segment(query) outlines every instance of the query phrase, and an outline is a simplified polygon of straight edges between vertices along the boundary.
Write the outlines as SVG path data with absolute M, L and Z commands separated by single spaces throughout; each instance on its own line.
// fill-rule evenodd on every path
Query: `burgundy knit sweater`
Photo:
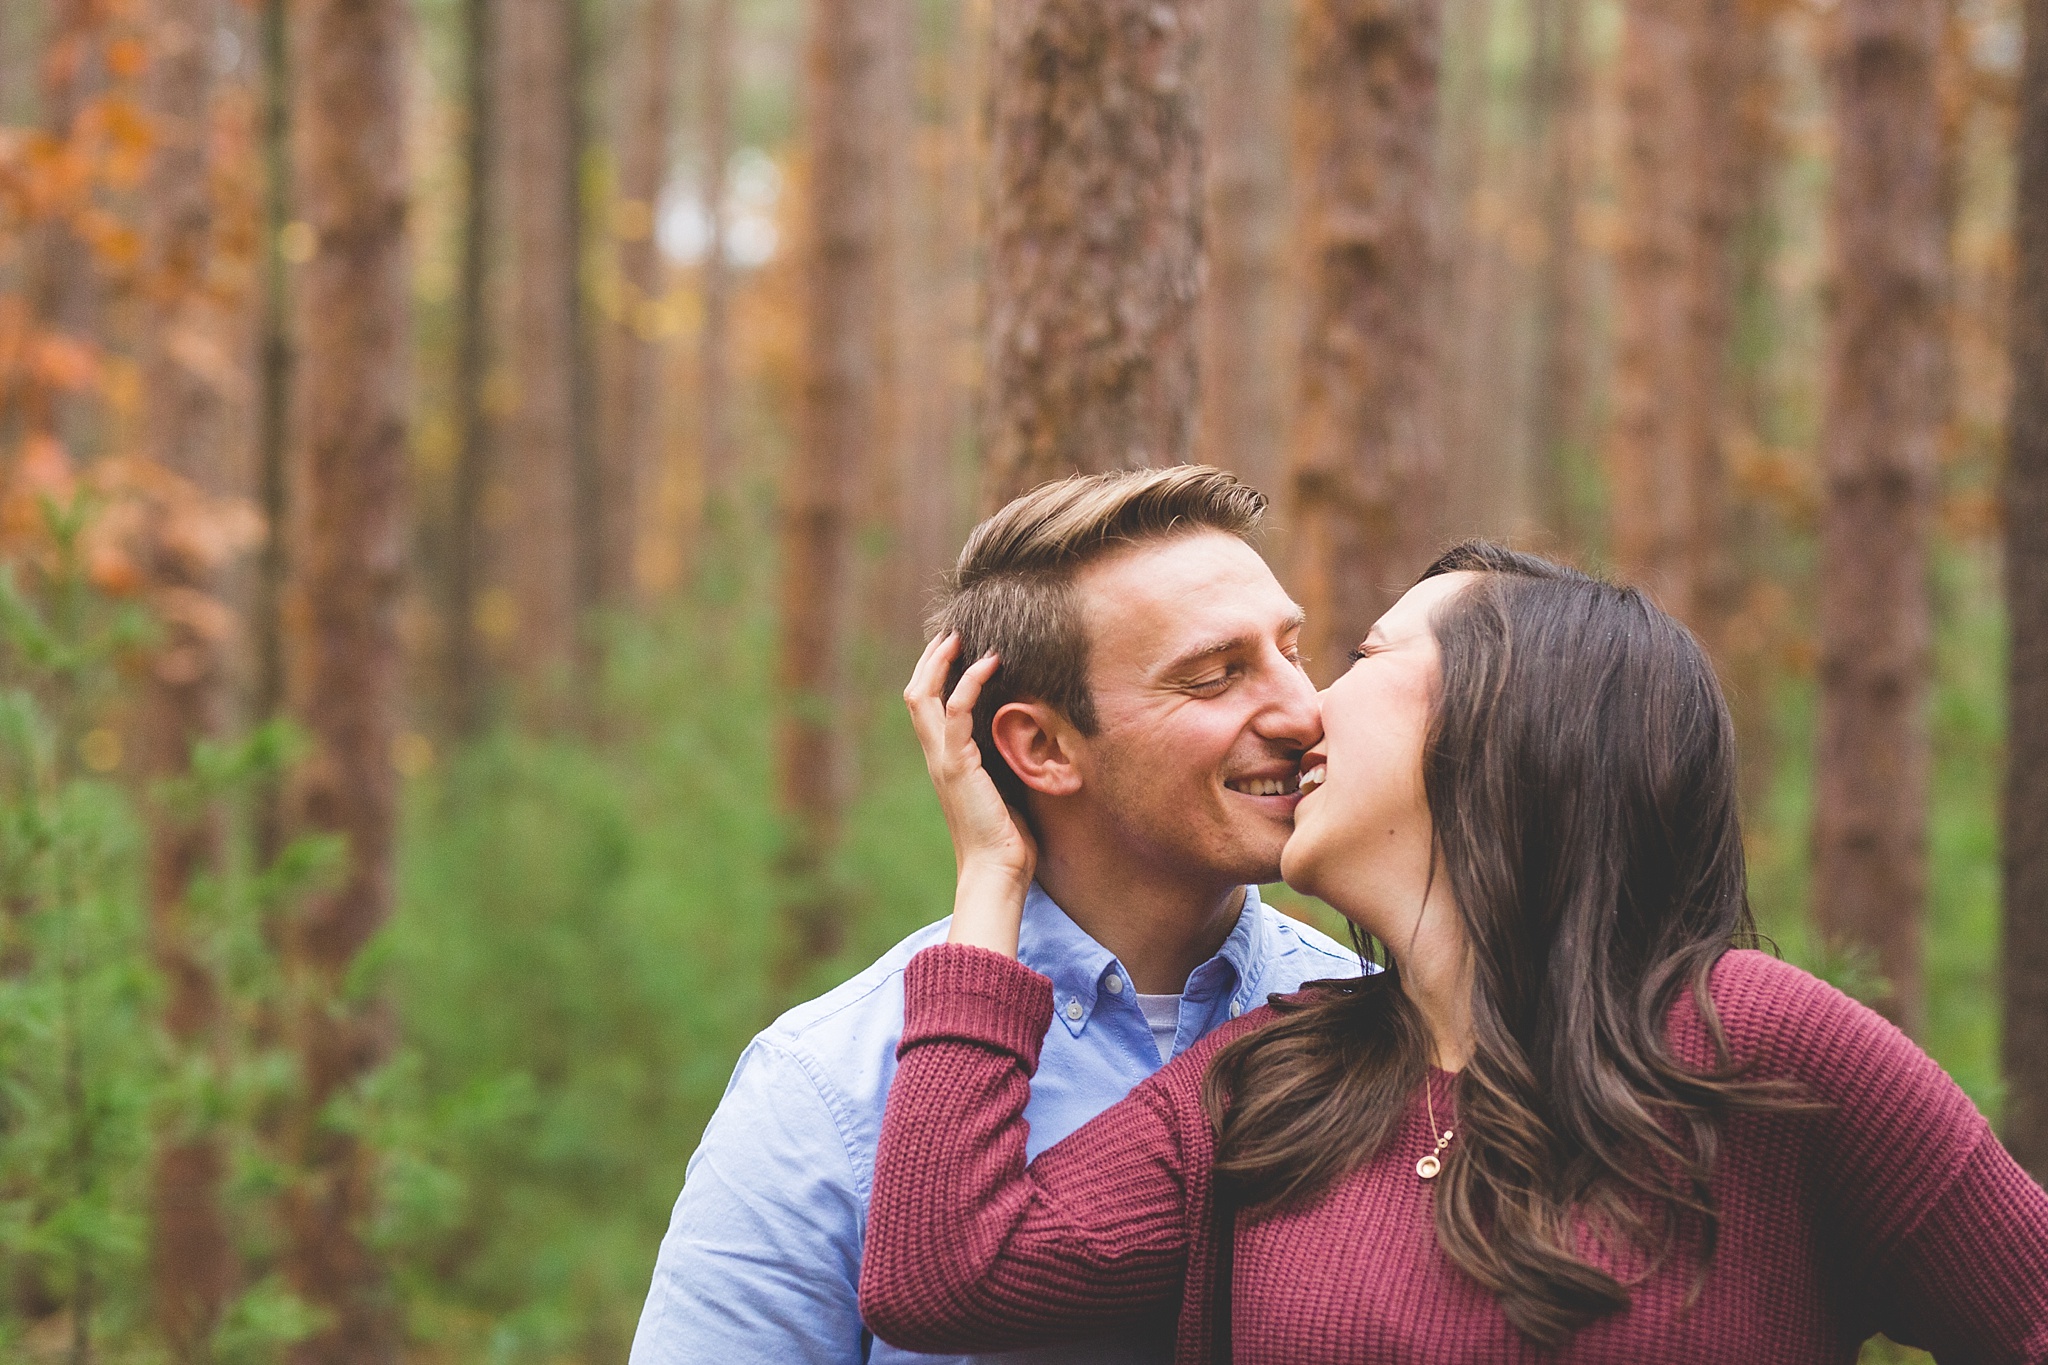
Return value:
M 1881 1017 L 1805 973 L 1758 952 L 1730 951 L 1716 966 L 1709 986 L 1735 1056 L 1833 1106 L 1822 1116 L 1733 1116 L 1712 1181 L 1722 1215 L 1719 1250 L 1695 1302 L 1696 1257 L 1676 1256 L 1634 1289 L 1631 1308 L 1591 1324 L 1556 1352 L 1533 1348 L 1436 1245 L 1431 1184 L 1416 1177 L 1415 1161 L 1432 1148 L 1420 1090 L 1389 1147 L 1307 1208 L 1237 1221 L 1232 1306 L 1235 1360 L 1291 1365 L 1331 1362 L 1850 1362 L 1873 1333 L 1932 1350 L 1942 1362 L 2048 1362 L 2048 1197 L 2008 1156 L 1971 1103 L 1931 1060 Z M 1220 1030 L 1027 1167 L 1023 1107 L 1053 1006 L 1050 982 L 1012 960 L 977 948 L 943 945 L 919 953 L 906 972 L 906 1024 L 878 1151 L 860 1286 L 862 1315 L 879 1337 L 910 1350 L 969 1351 L 1078 1338 L 1153 1317 L 1185 1365 L 1208 1362 L 1217 1256 L 1209 1196 L 1213 1138 L 1198 1097 L 1206 1063 L 1219 1046 L 1272 1016 L 1263 1008 Z M 1689 1001 L 1673 1012 L 1672 1044 L 1690 1065 L 1706 1066 L 1712 1052 Z M 1455 1077 L 1434 1071 L 1428 1080 L 1438 1122 L 1454 1128 Z

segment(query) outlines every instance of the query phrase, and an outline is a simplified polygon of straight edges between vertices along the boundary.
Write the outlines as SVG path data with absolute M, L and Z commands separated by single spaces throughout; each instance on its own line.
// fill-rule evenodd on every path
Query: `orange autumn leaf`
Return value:
M 148 68 L 149 60 L 147 47 L 139 38 L 123 38 L 108 44 L 104 59 L 109 72 L 119 78 L 133 78 L 139 76 Z
M 28 367 L 34 378 L 47 387 L 58 390 L 81 391 L 94 387 L 100 376 L 100 364 L 96 350 L 88 344 L 57 334 L 44 334 L 35 338 L 31 344 Z

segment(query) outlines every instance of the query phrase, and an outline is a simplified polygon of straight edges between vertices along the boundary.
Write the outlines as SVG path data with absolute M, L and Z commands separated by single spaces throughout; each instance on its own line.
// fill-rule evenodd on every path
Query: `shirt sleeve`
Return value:
M 1187 1204 L 1179 1137 L 1170 1107 L 1155 1082 L 1147 1083 L 1026 1166 L 1028 1085 L 1052 1014 L 1049 980 L 998 953 L 944 944 L 921 952 L 906 969 L 906 1027 L 882 1128 L 861 1278 L 861 1311 L 877 1335 L 900 1348 L 924 1351 L 975 1351 L 1079 1339 L 1142 1317 L 1165 1316 L 1178 1302 L 1188 1255 Z
M 691 1163 L 660 1252 L 630 1354 L 630 1365 L 851 1365 L 864 1357 L 857 1293 L 862 1213 L 853 1163 L 841 1129 L 813 1078 L 790 1053 L 766 1040 L 756 1040 L 744 1055 Z

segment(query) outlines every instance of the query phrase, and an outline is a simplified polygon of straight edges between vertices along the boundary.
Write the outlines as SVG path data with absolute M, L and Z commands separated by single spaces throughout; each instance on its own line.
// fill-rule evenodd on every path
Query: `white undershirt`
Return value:
M 1136 1000 L 1147 1021 L 1162 1063 L 1171 1058 L 1178 1025 L 1178 1014 L 1182 998 L 1180 994 L 1149 995 L 1137 993 Z

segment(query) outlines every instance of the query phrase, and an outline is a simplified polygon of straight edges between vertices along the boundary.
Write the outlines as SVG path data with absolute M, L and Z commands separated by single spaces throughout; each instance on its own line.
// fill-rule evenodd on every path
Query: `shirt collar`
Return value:
M 1085 1029 L 1112 970 L 1124 981 L 1123 991 L 1131 991 L 1127 972 L 1111 953 L 1076 924 L 1035 882 L 1026 897 L 1019 935 L 1019 960 L 1053 981 L 1055 1017 L 1076 1037 Z M 1269 935 L 1270 910 L 1262 904 L 1256 886 L 1247 886 L 1240 916 L 1218 953 L 1191 972 L 1184 994 L 1198 1000 L 1227 994 L 1232 1017 L 1252 1007 Z

